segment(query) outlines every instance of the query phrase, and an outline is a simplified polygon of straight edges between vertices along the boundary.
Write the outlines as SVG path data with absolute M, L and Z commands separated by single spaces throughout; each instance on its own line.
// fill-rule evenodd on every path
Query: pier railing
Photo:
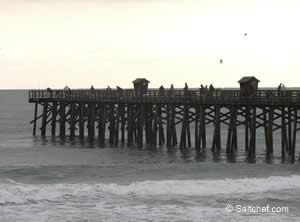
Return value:
M 163 90 L 155 89 L 148 89 L 147 93 L 143 95 L 137 95 L 134 89 L 125 89 L 121 90 L 109 89 L 85 89 L 63 90 L 29 90 L 29 102 L 50 101 L 86 102 L 130 102 L 169 103 L 184 103 L 215 104 L 238 104 L 261 105 L 259 104 L 268 105 L 297 106 L 300 105 L 300 90 L 284 90 L 280 91 L 276 90 L 258 90 L 255 96 L 240 96 L 240 90 L 236 89 L 217 89 L 213 90 L 197 89 L 193 88 L 188 90 L 178 89 L 167 89 Z

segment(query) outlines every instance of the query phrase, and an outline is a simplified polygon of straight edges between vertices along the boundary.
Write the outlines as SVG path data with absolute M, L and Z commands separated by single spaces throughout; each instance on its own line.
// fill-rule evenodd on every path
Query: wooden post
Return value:
M 205 109 L 206 109 L 204 105 L 201 105 L 200 108 L 200 140 L 202 143 L 202 149 L 205 149 L 206 147 L 206 130 Z
M 157 136 L 158 126 L 158 122 L 160 119 L 160 105 L 156 104 L 155 107 L 155 113 L 153 127 L 153 137 L 152 146 L 156 147 L 157 143 Z
M 83 139 L 84 137 L 84 117 L 85 107 L 85 103 L 80 103 L 79 108 L 79 135 L 80 139 Z
M 119 129 L 120 123 L 121 113 L 121 109 L 122 109 L 120 104 L 117 104 L 117 111 L 115 121 L 115 127 L 114 131 L 115 129 L 114 138 L 114 144 L 117 145 L 118 145 L 119 139 Z
M 270 107 L 269 114 L 268 123 L 267 134 L 268 132 L 267 138 L 268 136 L 268 145 L 267 154 L 268 156 L 272 154 L 273 154 L 273 121 L 274 111 L 274 107 Z
M 187 128 L 187 137 L 188 147 L 191 147 L 191 140 L 190 125 L 190 120 L 189 107 L 187 107 L 187 120 L 186 124 Z
M 137 138 L 138 136 L 137 141 L 138 147 L 142 147 L 143 145 L 143 135 L 144 119 L 144 104 L 140 104 L 139 108 L 140 108 L 139 112 L 138 121 L 138 133 Z
M 233 137 L 232 139 L 233 129 L 233 124 L 235 124 L 234 121 L 234 108 L 232 107 L 230 107 L 230 119 L 228 129 L 227 143 L 226 146 L 226 153 L 231 153 L 232 151 L 232 143 L 233 141 L 232 142 Z
M 165 142 L 165 137 L 163 123 L 162 111 L 162 107 L 160 104 L 159 109 L 159 115 L 158 126 L 159 142 L 159 146 L 162 146 Z M 167 104 L 166 111 L 168 114 L 168 106 Z M 168 116 L 166 116 L 167 120 L 168 122 Z M 168 127 L 166 125 L 166 131 Z
M 75 109 L 75 104 L 72 102 L 70 105 L 70 138 L 74 138 L 75 136 L 75 126 L 76 122 Z
M 220 125 L 220 109 L 219 105 L 215 105 L 215 121 L 214 126 L 215 124 L 213 139 L 212 152 L 220 151 L 221 149 L 221 142 Z
M 145 132 L 145 140 L 147 145 L 151 145 L 152 139 L 152 132 L 151 134 L 152 128 L 152 124 L 151 122 L 153 117 L 152 116 L 152 105 L 150 104 L 146 104 L 144 105 L 145 109 L 144 116 Z
M 252 107 L 251 126 L 250 124 L 250 146 L 248 150 L 248 158 L 250 161 L 254 161 L 255 160 L 256 144 L 256 107 Z
M 296 140 L 297 124 L 298 117 L 297 116 L 297 107 L 294 107 L 293 120 L 293 134 L 292 139 L 293 137 L 292 146 L 291 161 L 293 164 L 295 160 L 295 154 Z
M 89 140 L 93 140 L 95 135 L 95 103 L 89 103 L 88 106 L 88 135 Z
M 292 111 L 291 107 L 288 107 L 288 148 L 289 158 L 291 158 L 292 148 Z
M 56 126 L 57 110 L 57 102 L 53 102 L 52 107 L 52 113 L 51 128 L 51 135 L 54 136 L 56 135 Z
M 178 144 L 177 138 L 176 125 L 175 120 L 176 122 L 175 114 L 176 116 L 176 109 L 175 105 L 172 104 L 170 107 L 171 113 L 171 120 L 170 124 L 171 130 L 172 142 L 171 146 L 173 147 Z
M 171 106 L 167 105 L 166 110 L 166 130 L 167 144 L 167 148 L 170 149 L 171 145 L 171 136 L 172 138 L 171 134 L 172 136 L 171 127 L 171 122 L 170 111 L 170 107 Z
M 101 135 L 99 137 L 99 141 L 102 146 L 105 144 L 105 140 L 106 124 L 107 108 L 107 104 L 105 103 L 103 103 L 103 105 L 101 117 L 102 117 L 101 120 Z
M 38 108 L 38 104 L 39 103 L 35 102 L 34 116 L 33 127 L 33 136 L 37 135 L 36 134 L 36 128 L 37 116 Z
M 129 103 L 127 106 L 127 145 L 130 146 L 133 144 L 133 120 L 134 122 L 133 117 L 134 119 L 133 114 L 133 107 L 134 105 Z
M 285 107 L 283 107 L 285 106 L 281 107 L 281 146 L 282 160 L 285 160 L 286 154 L 288 147 L 287 149 L 288 144 L 287 141 L 286 126 L 286 122 L 285 120 L 286 116 Z
M 121 143 L 124 144 L 125 142 L 125 123 L 126 125 L 125 118 L 125 106 L 124 104 L 120 104 L 120 110 L 121 108 L 120 112 L 121 118 L 120 116 L 121 120 Z
M 187 129 L 188 113 L 187 114 L 188 110 L 188 109 L 187 105 L 184 105 L 182 124 L 181 134 L 180 141 L 180 147 L 182 151 L 185 149 L 186 149 L 186 143 Z
M 232 133 L 232 142 L 231 147 L 232 145 L 232 150 L 236 151 L 238 146 L 237 139 L 237 117 L 238 107 L 234 106 L 233 109 L 233 118 Z
M 61 137 L 64 137 L 65 135 L 65 128 L 66 120 L 66 116 L 65 109 L 66 111 L 66 106 L 65 102 L 60 102 L 60 131 L 59 133 Z
M 196 105 L 195 110 L 195 148 L 198 153 L 200 150 L 200 143 L 199 139 L 200 141 L 199 128 L 199 122 L 200 110 L 198 105 Z
M 245 108 L 245 151 L 248 152 L 249 146 L 249 127 L 250 111 L 250 107 L 247 105 Z
M 268 123 L 267 114 L 267 110 L 264 106 L 263 111 L 263 122 L 264 134 L 265 138 L 266 150 L 267 156 L 268 154 L 269 144 L 268 129 Z
M 113 144 L 114 142 L 115 125 L 115 113 L 114 104 L 110 104 L 109 107 L 109 116 L 108 114 L 109 118 L 109 140 L 110 144 Z
M 43 110 L 42 121 L 41 132 L 41 136 L 45 136 L 46 132 L 47 118 L 48 106 L 48 102 L 45 102 L 43 105 Z
M 97 106 L 96 118 L 98 131 L 97 136 L 98 134 L 98 143 L 100 140 L 102 129 L 101 130 L 102 123 L 102 107 L 101 103 L 98 103 Z

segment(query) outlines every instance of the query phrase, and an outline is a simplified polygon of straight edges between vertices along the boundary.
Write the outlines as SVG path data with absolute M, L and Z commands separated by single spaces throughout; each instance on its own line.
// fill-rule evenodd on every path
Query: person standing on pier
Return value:
M 188 96 L 188 87 L 187 83 L 185 83 L 184 92 L 185 97 L 187 94 Z
M 159 89 L 159 94 L 160 96 L 164 96 L 165 94 L 165 90 L 162 84 Z
M 172 83 L 170 87 L 169 94 L 171 96 L 173 96 L 174 92 L 174 87 Z

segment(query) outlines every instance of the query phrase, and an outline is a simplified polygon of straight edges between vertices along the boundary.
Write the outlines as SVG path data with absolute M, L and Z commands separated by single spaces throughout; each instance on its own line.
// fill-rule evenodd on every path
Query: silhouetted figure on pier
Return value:
M 201 83 L 200 88 L 200 95 L 203 95 L 204 93 L 204 87 Z
M 188 90 L 188 86 L 186 82 L 185 85 L 184 90 L 187 91 Z
M 53 96 L 53 90 L 50 88 L 48 88 L 46 89 L 49 94 L 49 97 L 52 98 Z
M 69 97 L 69 96 L 71 93 L 71 89 L 67 86 L 65 86 L 64 89 L 63 94 L 64 96 Z
M 215 89 L 212 84 L 210 84 L 209 89 L 208 93 L 209 91 L 209 95 L 213 95 L 213 93 L 215 90 Z
M 164 96 L 165 94 L 165 90 L 162 84 L 159 89 L 159 95 Z
M 171 96 L 173 96 L 174 92 L 174 87 L 172 83 L 170 87 L 169 94 Z
M 123 94 L 123 89 L 121 87 L 117 86 L 116 85 L 118 96 L 124 95 Z
M 95 93 L 95 90 L 93 85 L 92 84 L 90 90 L 92 95 L 96 94 Z
M 278 96 L 281 96 L 281 93 L 282 83 L 280 83 L 277 89 L 277 92 Z
M 188 95 L 188 86 L 186 82 L 185 84 L 184 91 L 184 95 Z
M 208 94 L 208 89 L 206 84 L 205 88 L 201 83 L 200 93 L 202 93 L 200 94 L 204 96 Z

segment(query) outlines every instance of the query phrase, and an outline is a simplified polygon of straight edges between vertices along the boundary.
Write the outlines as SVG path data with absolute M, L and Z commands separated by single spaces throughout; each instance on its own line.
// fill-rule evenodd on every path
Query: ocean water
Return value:
M 274 134 L 274 145 L 275 151 L 274 158 L 267 160 L 264 154 L 264 136 L 262 132 L 257 133 L 257 156 L 256 163 L 248 163 L 244 151 L 243 139 L 239 139 L 239 150 L 235 156 L 227 156 L 223 151 L 218 155 L 212 155 L 209 145 L 207 151 L 197 155 L 192 147 L 186 153 L 182 153 L 177 149 L 170 153 L 163 147 L 155 149 L 120 146 L 116 147 L 109 146 L 102 148 L 87 141 L 64 139 L 48 137 L 32 136 L 32 126 L 28 123 L 33 117 L 33 104 L 28 104 L 27 91 L 0 91 L 0 221 L 113 221 L 251 221 L 300 221 L 300 166 L 298 160 L 293 164 L 280 162 L 280 140 L 278 135 Z M 296 156 L 298 158 L 300 145 L 298 140 Z M 226 129 L 224 129 L 223 141 L 226 140 Z M 243 134 L 243 130 L 239 128 L 239 135 Z

